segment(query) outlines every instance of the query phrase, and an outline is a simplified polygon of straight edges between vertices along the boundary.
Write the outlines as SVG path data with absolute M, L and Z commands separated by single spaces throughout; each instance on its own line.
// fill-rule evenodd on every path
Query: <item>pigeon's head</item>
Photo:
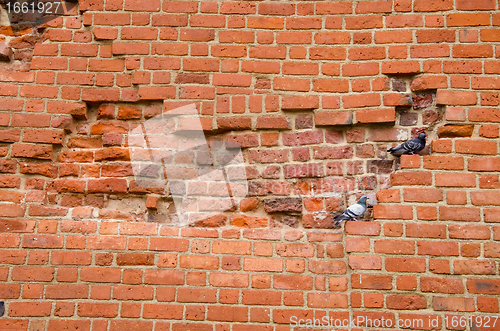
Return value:
M 367 196 L 363 196 L 359 199 L 358 203 L 364 205 L 366 205 L 366 202 L 368 198 Z
M 424 133 L 420 133 L 418 137 L 419 140 L 425 141 L 426 139 L 426 134 Z

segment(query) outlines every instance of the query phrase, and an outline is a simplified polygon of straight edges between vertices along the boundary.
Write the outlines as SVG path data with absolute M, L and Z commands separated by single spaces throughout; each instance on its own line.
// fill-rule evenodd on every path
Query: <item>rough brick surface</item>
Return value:
M 397 329 L 464 329 L 451 321 L 468 313 L 481 319 L 499 314 L 500 200 L 499 159 L 500 85 L 498 0 L 262 1 L 81 0 L 64 4 L 56 15 L 31 14 L 2 15 L 0 29 L 0 298 L 5 305 L 0 330 L 247 330 L 286 331 L 295 318 L 310 319 L 363 317 L 357 328 L 395 329 L 396 322 L 422 319 L 424 326 L 410 327 L 399 325 Z M 359 219 L 334 228 L 334 217 L 363 195 L 369 196 L 369 210 Z M 427 147 L 417 155 L 394 157 L 386 150 L 422 133 L 428 134 Z M 186 219 L 180 219 L 175 199 L 187 193 Z M 195 132 L 205 134 L 209 149 L 185 139 Z M 392 326 L 368 325 L 366 319 L 392 321 Z M 171 146 L 179 146 L 183 151 L 172 154 Z M 139 136 L 146 131 L 152 134 L 145 140 Z M 484 330 L 477 323 L 469 329 Z

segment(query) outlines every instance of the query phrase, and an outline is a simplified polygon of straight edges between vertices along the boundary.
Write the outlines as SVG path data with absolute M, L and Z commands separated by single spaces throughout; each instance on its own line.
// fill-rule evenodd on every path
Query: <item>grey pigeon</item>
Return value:
M 403 154 L 409 154 L 413 155 L 417 152 L 423 150 L 426 144 L 426 134 L 424 133 L 420 133 L 418 137 L 407 141 L 397 147 L 391 148 L 388 151 L 392 154 L 398 156 L 399 156 Z
M 356 204 L 350 206 L 341 214 L 336 216 L 334 219 L 336 222 L 333 227 L 337 227 L 343 220 L 346 220 L 353 219 L 357 221 L 356 217 L 362 216 L 365 212 L 366 212 L 367 208 L 366 204 L 367 196 L 362 196 Z

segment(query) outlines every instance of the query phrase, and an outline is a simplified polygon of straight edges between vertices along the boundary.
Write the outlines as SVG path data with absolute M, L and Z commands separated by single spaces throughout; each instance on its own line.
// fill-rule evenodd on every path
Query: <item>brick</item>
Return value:
M 452 187 L 476 187 L 476 182 L 474 174 L 448 174 L 442 173 L 440 174 L 436 174 L 436 186 L 441 187 L 439 186 Z
M 356 274 L 351 275 L 351 284 L 353 288 L 360 289 L 368 289 L 387 290 L 392 289 L 392 276 L 386 275 L 378 275 Z
M 348 298 L 346 294 L 321 293 L 308 293 L 308 306 L 312 308 L 348 308 Z
M 296 275 L 274 275 L 273 280 L 274 288 L 280 289 L 307 290 L 311 290 L 313 285 L 313 281 L 312 277 L 308 276 Z
M 395 122 L 395 109 L 372 109 L 370 110 L 360 110 L 356 111 L 356 119 L 358 123 L 391 123 Z
M 183 271 L 175 270 L 147 270 L 145 273 L 145 284 L 180 285 L 184 284 L 185 278 L 185 274 Z
M 469 114 L 469 120 L 472 121 L 496 122 L 500 122 L 500 115 L 497 111 L 496 109 L 489 109 L 483 108 L 485 109 L 477 108 L 471 108 Z
M 406 227 L 407 237 L 426 238 L 446 238 L 446 225 L 422 224 L 412 223 L 408 223 Z
M 421 30 L 417 31 L 416 35 L 418 43 L 432 43 L 451 42 L 455 42 L 455 31 L 449 30 L 440 29 L 438 30 Z
M 298 29 L 296 30 L 309 29 L 321 29 L 322 22 L 321 18 L 315 17 L 287 17 L 286 20 L 286 28 L 289 29 L 293 30 Z
M 305 32 L 294 31 L 290 32 L 278 32 L 276 36 L 276 40 L 277 44 L 310 44 L 312 40 L 312 36 L 311 32 Z
M 393 94 L 387 94 L 383 96 L 383 102 L 384 106 L 412 106 L 412 101 L 409 94 L 391 93 Z M 401 125 L 412 125 L 413 122 L 416 122 L 416 118 L 414 118 L 416 114 L 410 113 L 404 113 L 406 114 L 400 117 L 400 121 Z
M 249 276 L 246 274 L 222 273 L 211 273 L 210 276 L 209 281 L 212 286 L 223 287 L 237 287 L 235 288 L 244 287 L 248 287 L 249 283 Z
M 450 265 L 448 261 L 443 259 L 431 259 L 430 262 L 429 267 L 430 271 L 436 274 L 450 274 Z
M 88 285 L 77 285 L 70 284 L 66 285 L 47 285 L 45 297 L 49 299 L 83 299 L 87 298 L 88 294 Z
M 213 79 L 213 84 L 215 85 L 228 86 L 237 86 L 246 87 L 250 86 L 251 82 L 251 76 L 249 75 L 244 75 L 224 74 L 214 74 Z
M 499 138 L 498 127 L 497 125 L 486 125 L 488 124 L 480 126 L 479 134 L 481 137 L 492 138 Z
M 430 89 L 434 89 L 447 88 L 448 86 L 446 77 L 442 76 L 424 76 L 415 79 L 411 81 L 410 86 L 412 91 L 421 91 Z
M 291 4 L 271 3 L 261 3 L 263 4 L 259 4 L 258 13 L 262 15 L 281 15 L 279 16 L 293 15 L 295 12 L 295 5 Z
M 90 265 L 91 261 L 91 252 L 70 252 L 54 251 L 51 256 L 51 264 L 70 265 Z
M 218 257 L 195 256 L 189 256 L 185 255 L 180 257 L 180 266 L 183 268 L 206 269 L 213 270 L 218 269 L 219 261 Z
M 351 158 L 353 154 L 352 146 L 335 146 L 331 147 L 325 146 L 326 147 L 320 146 L 313 146 L 313 155 L 315 159 L 336 159 Z
M 378 235 L 380 232 L 380 224 L 377 223 L 375 224 L 372 223 L 359 221 L 360 222 L 347 222 L 345 227 L 346 233 L 352 234 L 355 235 L 366 235 L 371 236 Z
M 411 206 L 393 206 L 379 205 L 375 205 L 373 209 L 373 217 L 377 219 L 413 219 L 413 214 Z
M 456 297 L 458 298 L 437 297 L 433 297 L 433 306 L 434 310 L 443 311 L 474 311 L 474 300 L 471 298 L 464 298 Z
M 185 288 L 181 288 L 177 290 L 177 302 L 186 302 L 209 303 L 214 303 L 218 300 L 216 299 L 217 289 L 205 289 Z
M 386 299 L 387 308 L 396 309 L 415 310 L 427 308 L 427 304 L 426 299 L 422 296 L 397 295 L 389 295 Z
M 79 303 L 77 310 L 78 316 L 85 317 L 117 317 L 118 313 L 118 303 L 109 303 L 101 302 L 99 303 Z
M 118 35 L 118 29 L 114 28 L 102 27 L 96 27 L 92 29 L 92 33 L 93 33 L 96 40 L 112 40 L 117 39 Z
M 259 129 L 268 129 L 281 130 L 290 129 L 291 127 L 291 122 L 288 118 L 281 116 L 261 116 L 257 118 L 256 128 Z
M 97 45 L 85 44 L 79 44 L 73 43 L 71 44 L 65 44 L 61 45 L 61 55 L 63 56 L 94 57 L 97 55 L 98 47 Z
M 446 125 L 438 128 L 438 136 L 441 138 L 465 137 L 469 137 L 472 135 L 473 129 L 473 125 Z
M 222 14 L 255 14 L 256 12 L 256 4 L 251 3 L 237 2 L 227 2 L 229 3 L 224 3 L 221 5 L 220 12 Z
M 189 246 L 189 242 L 187 239 L 173 238 L 151 238 L 151 242 L 150 247 L 151 250 L 168 251 L 186 252 Z
M 40 114 L 13 114 L 11 120 L 11 126 L 16 127 L 50 127 L 50 115 Z
M 284 170 L 284 174 L 285 178 L 296 178 L 317 177 L 323 177 L 324 173 L 322 165 L 318 164 L 305 164 L 303 165 L 285 165 Z
M 490 10 L 495 9 L 495 2 L 492 0 L 484 0 L 476 1 L 472 3 L 469 2 L 464 0 L 458 0 L 456 3 L 456 9 L 459 10 L 473 11 L 478 10 Z
M 379 253 L 390 254 L 414 254 L 414 241 L 389 240 L 375 240 L 375 252 Z
M 316 44 L 348 44 L 350 41 L 350 34 L 347 32 L 318 32 L 320 33 L 316 33 L 314 39 Z
M 162 10 L 166 12 L 188 13 L 193 13 L 197 12 L 197 6 L 198 4 L 194 1 L 171 1 L 167 3 L 163 3 L 163 7 Z
M 500 283 L 498 280 L 486 279 L 468 279 L 466 283 L 469 293 L 488 294 L 493 295 L 491 294 L 496 294 L 500 293 Z
M 254 290 L 242 290 L 242 303 L 248 305 L 281 305 L 281 293 L 276 291 Z
M 444 11 L 451 10 L 453 7 L 453 1 L 449 0 L 416 0 L 414 3 L 414 10 L 418 12 L 429 12 Z
M 349 85 L 347 80 L 331 79 L 313 79 L 313 91 L 322 92 L 335 92 L 344 93 L 348 91 L 349 89 Z
M 282 272 L 282 262 L 280 259 L 266 258 L 244 258 L 244 271 L 259 271 Z
M 460 26 L 475 26 L 490 25 L 490 16 L 486 13 L 457 13 L 455 14 L 449 14 L 446 16 L 447 26 L 451 27 Z
M 422 292 L 431 292 L 446 293 L 455 294 L 464 293 L 464 287 L 461 279 L 440 278 L 428 277 L 421 277 L 421 286 Z
M 372 256 L 368 255 L 358 256 L 351 255 L 350 257 L 349 255 L 349 265 L 351 269 L 377 270 L 380 270 L 382 267 L 381 261 L 381 257 L 379 256 Z
M 363 47 L 365 48 L 353 49 L 349 49 L 349 54 L 348 56 L 349 60 L 355 61 L 366 60 L 378 60 L 386 58 L 385 50 L 384 47 Z
M 347 30 L 348 29 L 366 29 L 381 28 L 383 25 L 382 16 L 379 15 L 367 16 L 358 15 L 354 17 L 346 17 L 345 21 Z
M 125 64 L 124 60 L 120 59 L 89 59 L 89 70 L 96 71 L 105 71 L 120 72 L 124 70 Z
M 406 185 L 430 185 L 432 182 L 432 175 L 427 172 L 400 172 L 396 173 L 391 173 L 391 183 L 393 186 Z
M 417 46 L 410 46 L 410 52 L 411 58 L 429 58 L 450 57 L 450 47 L 447 45 L 419 45 Z
M 404 200 L 412 202 L 437 202 L 443 199 L 442 191 L 438 189 L 426 189 L 412 188 L 408 188 L 404 190 Z
M 238 307 L 216 306 L 209 306 L 207 312 L 207 320 L 212 321 L 219 321 L 242 322 L 246 322 L 248 319 L 248 307 Z
M 332 47 L 328 48 L 324 47 L 312 47 L 314 48 L 310 48 L 309 58 L 313 60 L 345 60 L 346 56 L 346 50 L 343 48 L 338 48 Z
M 31 64 L 31 68 L 35 69 L 52 70 L 66 70 L 68 65 L 68 60 L 65 58 L 54 58 L 56 57 L 46 58 L 36 57 L 32 60 Z M 26 92 L 24 92 L 27 93 L 26 97 L 30 94 L 37 93 L 32 91 L 31 91 L 30 92 L 28 88 Z
M 495 274 L 495 268 L 494 264 L 490 261 L 474 261 L 458 260 L 454 260 L 454 270 L 455 274 L 478 274 L 482 275 Z
M 455 91 L 437 90 L 436 101 L 437 104 L 452 105 L 475 105 L 477 101 L 477 97 L 476 93 L 472 92 L 463 92 Z
M 432 143 L 432 150 L 433 152 L 442 153 L 450 153 L 452 148 L 451 140 L 449 139 L 440 139 L 436 140 L 433 140 Z
M 311 261 L 313 260 L 309 261 L 309 270 L 314 273 L 319 274 L 345 274 L 346 272 L 346 266 L 345 262 L 341 261 Z
M 103 101 L 118 101 L 120 97 L 120 93 L 118 89 L 83 89 L 82 92 L 82 100 L 90 102 Z
M 456 140 L 455 144 L 455 148 L 456 152 L 460 153 L 469 154 L 478 154 L 482 155 L 486 154 L 495 155 L 497 152 L 497 147 L 496 143 L 492 141 L 476 140 L 468 140 L 462 139 L 460 140 Z
M 453 48 L 453 57 L 458 58 L 487 58 L 493 56 L 493 49 L 491 45 L 454 45 Z
M 356 108 L 374 106 L 379 106 L 380 104 L 380 98 L 379 94 L 371 93 L 373 94 L 361 94 L 355 95 L 343 96 L 342 99 L 344 106 L 344 108 L 348 109 L 349 108 Z
M 464 162 L 463 157 L 447 157 L 436 155 L 437 156 L 431 155 L 433 156 L 424 156 L 424 168 L 429 169 L 437 169 L 456 170 L 460 170 L 464 169 Z
M 12 302 L 9 306 L 9 316 L 16 317 L 24 316 L 29 317 L 40 317 L 49 316 L 52 306 L 51 302 Z
M 470 207 L 443 207 L 445 206 L 439 208 L 440 218 L 442 220 L 446 220 L 469 221 L 473 221 L 478 222 L 480 219 L 480 212 L 478 208 Z
M 23 267 L 22 266 L 13 268 L 12 273 L 12 280 L 17 281 L 28 281 L 45 282 L 49 282 L 53 280 L 54 276 L 54 269 L 47 267 Z M 12 263 L 11 261 L 6 263 Z M 14 253 L 9 253 L 12 254 Z
M 421 258 L 408 258 L 390 257 L 385 258 L 385 267 L 387 271 L 398 272 L 425 272 L 426 268 L 425 263 L 425 259 Z M 393 300 L 396 301 L 398 300 Z
M 352 76 L 362 76 L 375 75 L 379 73 L 379 64 L 375 63 L 356 63 L 354 64 L 344 64 L 342 67 L 342 75 L 351 77 Z
M 11 156 L 16 157 L 32 158 L 49 160 L 52 159 L 53 151 L 52 146 L 44 146 L 24 144 L 14 144 L 11 152 Z
M 313 96 L 308 96 L 310 97 L 283 97 L 282 102 L 282 109 L 287 110 L 301 110 L 314 109 L 318 108 L 319 104 L 319 100 L 318 98 Z
M 286 48 L 284 47 L 266 46 L 257 46 L 249 49 L 249 53 L 248 53 L 250 58 L 273 59 L 284 59 L 286 55 Z
M 453 242 L 438 242 L 440 243 L 420 241 L 417 242 L 418 250 L 418 254 L 421 255 L 447 256 L 458 256 L 458 244 Z
M 137 0 L 126 0 L 125 3 L 124 9 L 128 11 L 148 11 L 152 12 L 159 11 L 161 7 L 161 2 L 158 0 L 153 1 Z
M 319 112 L 315 114 L 315 124 L 319 126 L 328 125 L 351 125 L 353 116 L 351 112 L 326 112 L 322 111 L 324 112 Z
M 415 61 L 399 61 L 397 62 L 384 62 L 382 65 L 382 73 L 389 75 L 400 75 L 413 74 L 417 74 L 421 72 L 419 63 Z
M 471 200 L 472 204 L 477 205 L 497 205 L 496 200 L 497 196 L 496 191 L 478 191 L 476 192 L 471 192 Z
M 310 90 L 310 84 L 309 80 L 305 79 L 285 78 L 275 78 L 273 81 L 273 87 L 275 90 L 296 91 L 301 91 L 306 92 Z

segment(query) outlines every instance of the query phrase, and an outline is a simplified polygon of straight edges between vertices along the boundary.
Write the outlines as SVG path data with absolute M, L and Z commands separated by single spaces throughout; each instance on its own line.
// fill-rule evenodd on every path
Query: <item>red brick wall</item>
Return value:
M 134 0 L 80 0 L 77 6 L 67 2 L 63 16 L 45 16 L 39 25 L 35 16 L 17 17 L 0 27 L 3 59 L 0 68 L 0 297 L 6 308 L 0 320 L 0 330 L 192 330 L 243 331 L 253 328 L 286 331 L 296 319 L 385 319 L 381 328 L 422 320 L 425 325 L 408 329 L 461 329 L 460 322 L 472 315 L 473 330 L 498 330 L 499 297 L 500 213 L 498 138 L 500 16 L 496 0 L 295 1 L 237 2 Z M 209 143 L 220 141 L 236 142 L 242 148 L 249 192 L 234 208 L 192 220 L 184 227 L 174 225 L 175 205 L 165 188 L 144 187 L 134 176 L 129 132 L 154 117 L 194 102 Z M 366 193 L 372 207 L 359 223 L 352 221 L 333 229 L 333 217 Z M 429 145 L 420 155 L 395 158 L 385 150 L 421 133 L 426 131 Z M 210 184 L 202 194 L 216 204 L 219 187 Z

